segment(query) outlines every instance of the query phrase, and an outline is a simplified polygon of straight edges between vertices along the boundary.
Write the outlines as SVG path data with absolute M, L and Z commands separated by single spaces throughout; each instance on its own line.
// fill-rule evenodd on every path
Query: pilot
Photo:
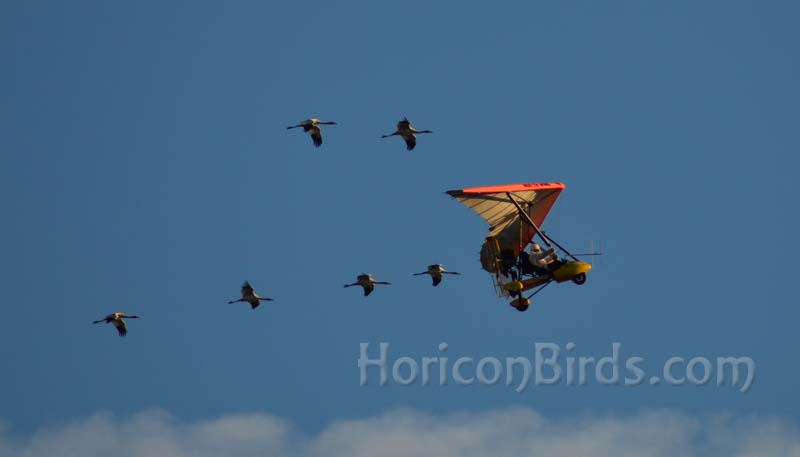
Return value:
M 545 251 L 541 247 L 538 243 L 532 243 L 531 252 L 528 259 L 529 262 L 539 274 L 549 274 L 551 271 L 551 264 L 558 260 L 555 251 L 555 249 L 551 248 Z

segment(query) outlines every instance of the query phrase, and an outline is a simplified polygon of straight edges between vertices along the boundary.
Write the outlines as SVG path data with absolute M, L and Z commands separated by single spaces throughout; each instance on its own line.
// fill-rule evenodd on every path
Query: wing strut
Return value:
M 576 261 L 580 261 L 576 256 L 572 254 L 560 245 L 554 240 L 551 239 L 552 242 L 562 251 L 568 255 L 573 259 Z
M 537 289 L 532 293 L 525 298 L 530 299 L 542 290 L 551 283 L 553 282 L 553 279 L 551 279 L 549 280 Z
M 516 208 L 519 213 L 521 218 L 532 227 L 547 246 L 549 248 L 553 247 L 551 246 L 550 241 L 529 216 L 520 206 L 509 192 L 505 192 L 508 198 Z
M 542 231 L 538 227 L 529 216 L 520 206 L 509 192 L 506 192 L 506 194 L 509 199 L 519 212 L 521 218 L 533 228 L 539 236 L 550 249 L 552 247 L 551 242 L 558 248 L 565 253 L 578 262 L 580 260 L 572 254 L 555 241 L 546 236 L 546 234 Z

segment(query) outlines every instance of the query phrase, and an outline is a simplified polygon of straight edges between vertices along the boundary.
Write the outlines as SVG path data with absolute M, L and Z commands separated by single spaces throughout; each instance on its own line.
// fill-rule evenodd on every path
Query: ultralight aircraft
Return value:
M 473 210 L 488 222 L 490 231 L 483 243 L 480 254 L 482 268 L 493 275 L 493 281 L 499 296 L 513 298 L 510 305 L 520 311 L 526 311 L 531 303 L 530 298 L 553 282 L 560 283 L 570 281 L 578 285 L 584 284 L 592 265 L 577 258 L 547 235 L 540 228 L 552 207 L 565 187 L 564 183 L 555 182 L 551 183 L 535 183 L 477 187 L 446 191 L 446 193 Z M 530 254 L 524 250 L 537 236 L 553 255 L 554 260 L 544 268 L 530 262 Z M 556 248 L 572 260 L 559 259 L 555 254 Z M 523 292 L 535 289 L 529 296 L 523 296 Z

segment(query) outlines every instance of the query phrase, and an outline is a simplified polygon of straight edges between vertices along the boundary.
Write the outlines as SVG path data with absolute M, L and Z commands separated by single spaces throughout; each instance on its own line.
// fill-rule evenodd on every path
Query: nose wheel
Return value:
M 575 284 L 579 285 L 583 285 L 586 281 L 586 274 L 584 273 L 580 273 L 572 278 L 572 280 Z

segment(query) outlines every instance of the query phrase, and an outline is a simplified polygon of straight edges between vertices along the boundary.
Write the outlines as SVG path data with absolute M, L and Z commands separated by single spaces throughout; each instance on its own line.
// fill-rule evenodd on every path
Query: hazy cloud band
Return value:
M 26 437 L 15 436 L 6 428 L 0 427 L 0 456 L 21 457 L 200 457 L 210 456 L 373 457 L 487 457 L 520 457 L 527 456 L 568 457 L 587 455 L 598 457 L 673 457 L 677 456 L 704 457 L 800 457 L 800 430 L 796 423 L 777 418 L 714 416 L 699 418 L 681 413 L 658 411 L 623 417 L 584 417 L 572 420 L 548 420 L 532 410 L 523 408 L 480 413 L 455 414 L 439 416 L 413 411 L 395 411 L 365 419 L 335 421 L 313 436 L 304 435 L 285 420 L 261 413 L 228 415 L 215 419 L 182 423 L 167 413 L 160 411 L 147 411 L 123 419 L 102 413 L 68 424 L 39 430 Z

